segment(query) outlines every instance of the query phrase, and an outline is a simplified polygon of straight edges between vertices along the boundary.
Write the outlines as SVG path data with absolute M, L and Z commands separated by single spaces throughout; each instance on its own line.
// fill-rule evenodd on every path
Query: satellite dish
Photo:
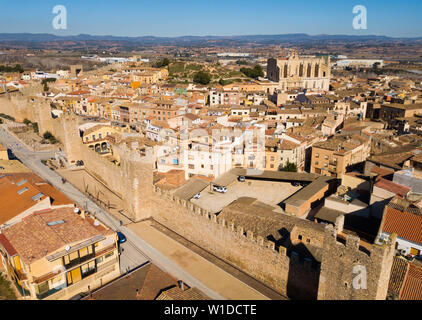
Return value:
M 69 251 L 70 250 L 70 246 L 67 245 L 65 248 L 66 251 Z

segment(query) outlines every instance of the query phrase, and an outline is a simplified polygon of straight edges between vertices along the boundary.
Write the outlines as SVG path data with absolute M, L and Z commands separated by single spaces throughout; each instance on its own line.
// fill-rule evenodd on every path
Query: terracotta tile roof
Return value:
M 77 214 L 73 212 L 73 208 L 66 207 L 57 209 L 40 211 L 32 214 L 22 219 L 22 221 L 4 229 L 3 234 L 17 251 L 21 259 L 27 264 L 31 263 L 49 255 L 67 245 L 72 245 L 103 234 L 91 224 Z M 61 222 L 54 225 L 48 225 L 54 222 Z
M 389 295 L 396 295 L 397 297 L 401 294 L 400 293 L 402 286 L 404 280 L 408 269 L 408 261 L 405 259 L 401 257 L 394 257 L 391 272 L 388 288 L 388 291 Z
M 8 255 L 12 257 L 12 256 L 16 255 L 17 251 L 16 250 L 11 244 L 8 240 L 4 235 L 0 233 L 0 245 L 7 251 Z
M 184 290 L 181 289 L 177 286 L 174 287 L 169 289 L 163 292 L 158 296 L 156 300 L 211 300 L 210 298 L 205 295 L 199 290 L 196 288 L 191 288 Z
M 3 224 L 23 212 L 38 204 L 38 201 L 34 200 L 34 197 L 41 193 L 41 191 L 25 179 L 21 179 L 16 182 L 9 176 L 0 177 L 0 224 Z M 39 199 L 43 200 L 47 197 L 42 194 Z
M 300 146 L 297 144 L 291 141 L 284 139 L 283 138 L 280 142 L 279 149 L 282 150 L 293 150 Z
M 49 184 L 48 183 L 44 183 L 42 184 L 36 184 L 37 189 L 38 189 L 44 194 L 50 197 L 51 205 L 53 206 L 72 205 L 75 203 L 63 193 L 58 190 Z
M 177 283 L 177 280 L 170 275 L 166 273 L 153 264 L 148 264 L 144 266 L 126 276 L 119 278 L 107 285 L 94 292 L 90 298 L 83 298 L 90 300 L 154 300 L 160 293 L 164 289 L 173 286 Z
M 402 211 L 386 206 L 385 213 L 383 218 L 383 222 L 381 226 L 382 231 L 390 234 L 395 233 L 400 237 L 407 240 L 422 244 L 422 215 L 418 214 L 410 213 L 406 211 Z
M 385 176 L 394 173 L 394 170 L 382 168 L 377 166 L 375 166 L 371 169 L 371 173 L 374 173 L 379 175 L 381 176 Z
M 413 263 L 409 264 L 409 269 L 403 285 L 400 297 L 401 300 L 422 300 L 422 266 L 418 266 Z
M 394 193 L 398 195 L 403 198 L 411 189 L 409 187 L 396 183 L 392 181 L 381 178 L 375 185 L 375 186 Z

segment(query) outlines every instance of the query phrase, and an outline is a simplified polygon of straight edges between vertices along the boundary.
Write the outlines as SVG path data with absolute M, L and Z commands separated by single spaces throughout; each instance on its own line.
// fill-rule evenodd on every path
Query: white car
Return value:
M 200 193 L 196 193 L 198 194 L 195 194 L 193 198 L 195 199 L 199 199 L 201 197 Z
M 223 186 L 215 186 L 214 185 L 213 190 L 220 193 L 225 193 L 227 192 L 227 188 Z

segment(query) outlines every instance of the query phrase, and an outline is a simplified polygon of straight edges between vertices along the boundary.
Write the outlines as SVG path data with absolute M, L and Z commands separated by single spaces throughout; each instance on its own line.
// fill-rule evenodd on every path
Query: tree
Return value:
M 26 118 L 23 120 L 23 122 L 26 126 L 27 125 L 31 124 L 31 121 Z
M 292 172 L 297 172 L 297 167 L 295 163 L 290 163 L 288 160 L 285 166 L 280 165 L 279 170 L 279 171 Z
M 34 133 L 38 133 L 39 132 L 38 123 L 36 122 L 34 123 L 32 123 L 32 128 L 33 126 Z
M 153 67 L 160 68 L 168 66 L 170 64 L 170 60 L 167 58 L 165 58 L 159 61 L 154 64 L 153 63 Z
M 48 140 L 52 138 L 53 136 L 51 132 L 47 131 L 45 133 L 44 131 L 43 138 L 47 140 Z
M 248 77 L 256 79 L 259 77 L 263 77 L 264 75 L 262 68 L 260 65 L 255 65 L 255 67 L 253 68 L 241 68 L 240 71 Z
M 199 83 L 205 85 L 206 85 L 211 81 L 211 77 L 208 72 L 200 71 L 196 73 L 195 74 L 193 78 L 193 82 L 195 83 Z

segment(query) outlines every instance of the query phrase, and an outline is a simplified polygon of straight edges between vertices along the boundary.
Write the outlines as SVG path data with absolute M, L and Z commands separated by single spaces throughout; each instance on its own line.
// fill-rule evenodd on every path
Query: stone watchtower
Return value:
M 352 235 L 347 235 L 345 241 L 338 236 L 332 225 L 327 225 L 325 232 L 324 247 L 321 266 L 318 293 L 318 300 L 386 300 L 388 285 L 394 254 L 395 236 L 391 237 L 388 242 L 383 245 L 372 244 L 369 248 L 364 248 L 360 242 L 359 237 Z
M 153 185 L 153 174 L 154 162 L 153 151 L 150 147 L 139 151 L 137 142 L 132 142 L 129 148 L 125 143 L 114 147 L 114 152 L 118 153 L 120 158 L 120 170 L 122 177 L 122 193 L 126 211 L 127 211 L 131 218 L 137 221 L 143 220 L 151 217 L 151 208 L 154 204 L 153 199 L 155 195 Z

